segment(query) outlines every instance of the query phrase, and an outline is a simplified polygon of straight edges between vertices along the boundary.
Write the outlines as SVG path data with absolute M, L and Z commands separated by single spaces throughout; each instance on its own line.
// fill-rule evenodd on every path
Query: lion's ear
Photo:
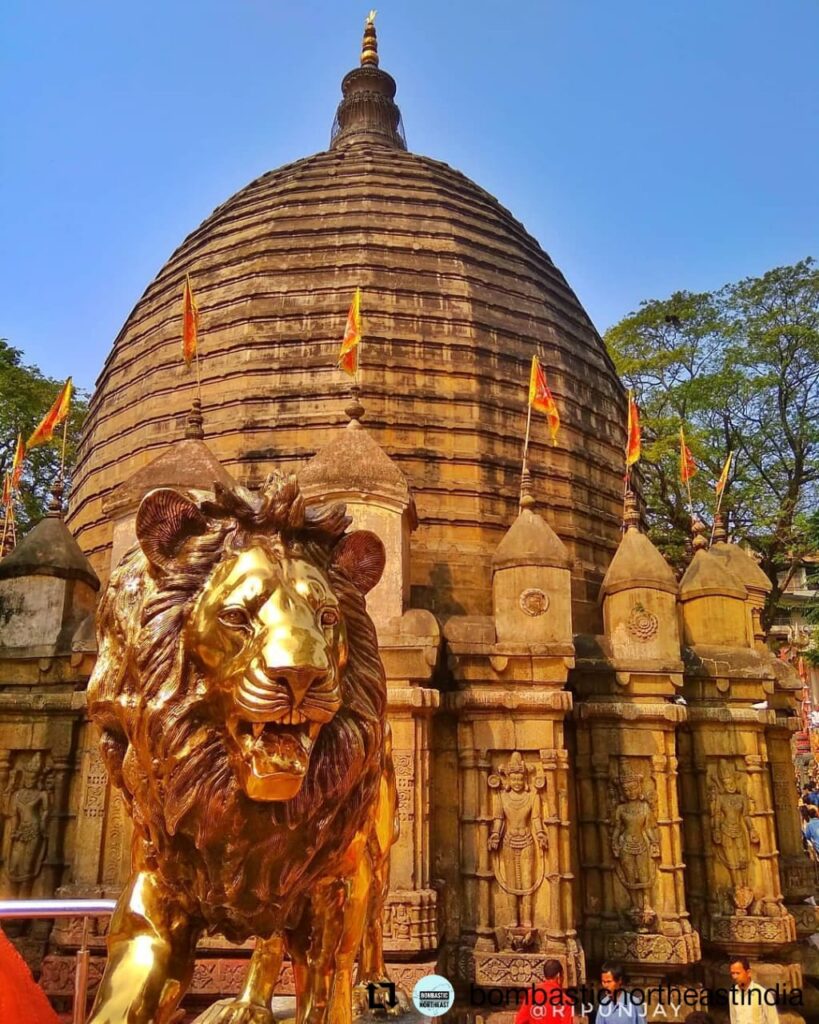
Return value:
M 385 565 L 386 555 L 384 544 L 377 535 L 369 531 L 360 530 L 349 534 L 342 538 L 334 550 L 332 560 L 334 565 L 343 570 L 360 591 L 365 595 L 380 581 Z
M 163 488 L 151 491 L 142 500 L 137 513 L 135 526 L 137 538 L 144 553 L 151 564 L 167 571 L 173 568 L 175 558 L 185 540 L 194 535 L 202 534 L 207 529 L 207 520 L 194 503 L 177 491 Z

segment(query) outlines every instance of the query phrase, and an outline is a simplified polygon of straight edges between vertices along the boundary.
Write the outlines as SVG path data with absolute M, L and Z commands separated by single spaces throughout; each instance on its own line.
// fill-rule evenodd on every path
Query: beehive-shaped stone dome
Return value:
M 573 559 L 576 628 L 593 616 L 598 585 L 618 542 L 624 412 L 623 392 L 601 339 L 565 279 L 539 245 L 497 200 L 448 165 L 407 151 L 394 98 L 395 83 L 370 58 L 345 78 L 330 149 L 263 175 L 217 209 L 174 253 L 127 318 L 99 377 L 84 431 L 68 521 L 98 573 L 107 576 L 112 529 L 102 504 L 114 488 L 183 434 L 196 380 L 181 360 L 181 294 L 188 273 L 200 308 L 201 394 L 208 445 L 236 480 L 252 488 L 274 469 L 297 471 L 343 427 L 348 381 L 335 367 L 352 292 L 361 286 L 364 333 L 360 379 L 367 429 L 405 474 L 413 490 L 420 524 L 412 542 L 412 604 L 440 613 L 487 613 L 491 607 L 491 557 L 516 514 L 531 355 L 539 354 L 561 410 L 560 446 L 550 447 L 545 422 L 535 413 L 529 456 L 535 493 L 547 497 L 548 517 Z

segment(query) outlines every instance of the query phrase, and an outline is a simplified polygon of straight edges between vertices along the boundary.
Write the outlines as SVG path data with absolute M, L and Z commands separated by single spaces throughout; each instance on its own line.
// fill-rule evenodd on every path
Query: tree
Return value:
M 707 522 L 713 519 L 715 483 L 729 450 L 736 454 L 723 497 L 723 507 L 730 515 L 733 530 L 754 549 L 773 586 L 768 612 L 774 607 L 791 573 L 810 542 L 804 517 L 816 508 L 819 497 L 819 272 L 810 258 L 793 265 L 774 269 L 759 278 L 749 278 L 711 293 L 676 292 L 669 299 L 648 301 L 607 332 L 605 340 L 620 373 L 635 390 L 644 425 L 644 456 L 640 472 L 653 537 L 672 563 L 682 563 L 690 527 L 689 501 L 679 474 L 679 429 L 682 424 L 700 470 L 691 483 L 692 510 Z
M 24 364 L 22 352 L 0 338 L 0 473 L 3 478 L 11 466 L 18 433 L 26 440 L 54 401 L 63 383 L 44 376 L 38 368 Z M 26 454 L 19 495 L 15 507 L 19 532 L 24 532 L 45 514 L 51 489 L 59 473 L 62 432 L 60 428 L 52 443 L 36 447 Z M 70 472 L 74 462 L 80 429 L 87 407 L 84 395 L 75 392 L 68 423 L 66 455 L 66 494 L 70 483 Z

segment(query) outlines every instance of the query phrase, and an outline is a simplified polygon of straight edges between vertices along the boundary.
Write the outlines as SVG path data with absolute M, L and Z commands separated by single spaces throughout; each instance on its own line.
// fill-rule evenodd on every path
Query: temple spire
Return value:
M 360 63 L 362 67 L 367 66 L 378 67 L 379 62 L 377 48 L 377 38 L 375 24 L 376 11 L 372 9 L 366 18 Z
M 380 68 L 375 25 L 375 11 L 370 11 L 365 25 L 359 66 L 348 73 L 342 81 L 343 98 L 337 110 L 331 136 L 331 150 L 352 144 L 390 146 L 406 150 L 400 111 L 394 101 L 396 86 L 394 79 Z

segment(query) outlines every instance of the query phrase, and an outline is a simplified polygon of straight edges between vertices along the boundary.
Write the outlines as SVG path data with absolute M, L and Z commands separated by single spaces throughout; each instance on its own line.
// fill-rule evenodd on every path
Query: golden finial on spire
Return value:
M 368 15 L 365 24 L 363 43 L 360 64 L 363 66 L 369 66 L 378 67 L 379 62 L 377 50 L 377 41 L 375 25 L 376 10 L 371 10 Z

